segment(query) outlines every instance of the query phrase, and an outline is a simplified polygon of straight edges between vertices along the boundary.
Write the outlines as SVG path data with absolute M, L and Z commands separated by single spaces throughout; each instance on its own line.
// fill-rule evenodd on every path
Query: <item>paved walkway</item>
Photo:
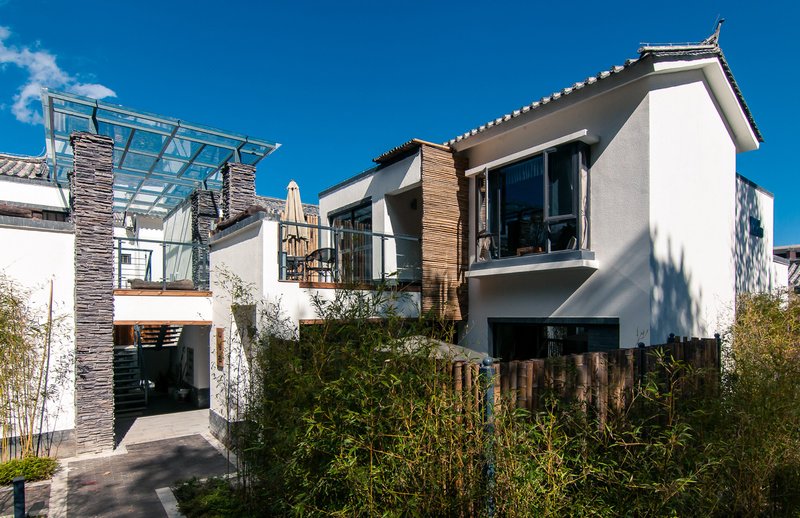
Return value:
M 31 517 L 40 516 L 46 516 L 48 513 L 48 506 L 51 486 L 50 481 L 27 483 L 25 488 L 26 506 L 26 511 Z M 14 510 L 13 487 L 8 486 L 0 488 L 0 517 L 10 516 L 14 516 Z
M 69 463 L 67 516 L 84 517 L 157 517 L 166 515 L 156 493 L 156 489 L 173 485 L 178 480 L 193 477 L 201 478 L 225 474 L 234 470 L 220 453 L 199 434 L 183 437 L 130 445 L 126 454 Z
M 223 447 L 208 433 L 208 410 L 193 411 L 138 418 L 129 422 L 120 421 L 119 433 L 120 445 L 115 451 L 104 454 L 65 459 L 62 470 L 54 477 L 49 497 L 50 517 L 164 517 L 166 514 L 155 490 L 173 485 L 176 481 L 193 477 L 203 478 L 228 474 L 236 468 L 227 461 Z
M 117 420 L 117 440 L 120 448 L 125 448 L 129 445 L 169 438 L 197 434 L 202 434 L 208 432 L 209 420 L 209 409 L 204 409 L 174 413 L 133 418 L 123 418 Z

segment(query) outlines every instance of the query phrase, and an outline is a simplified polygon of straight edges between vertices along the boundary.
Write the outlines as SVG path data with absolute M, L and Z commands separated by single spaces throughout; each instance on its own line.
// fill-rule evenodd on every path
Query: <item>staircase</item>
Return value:
M 162 325 L 141 325 L 141 343 L 142 347 L 151 347 L 160 348 L 166 346 L 172 346 L 177 344 L 183 327 L 179 325 L 171 325 L 166 324 Z
M 163 325 L 140 325 L 134 332 L 134 345 L 122 345 L 114 347 L 114 390 L 115 414 L 122 414 L 136 412 L 146 409 L 148 401 L 148 382 L 144 377 L 144 359 L 143 348 L 158 349 L 167 346 L 173 346 L 177 345 L 183 326 L 165 324 Z
M 115 346 L 114 351 L 114 391 L 115 413 L 121 414 L 139 411 L 145 409 L 147 405 L 147 394 L 141 378 L 141 355 L 139 349 L 135 346 Z

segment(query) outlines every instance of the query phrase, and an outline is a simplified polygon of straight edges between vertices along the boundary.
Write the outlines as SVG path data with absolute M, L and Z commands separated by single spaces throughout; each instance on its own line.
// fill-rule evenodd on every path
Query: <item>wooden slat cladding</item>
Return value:
M 439 317 L 461 321 L 467 313 L 467 288 L 465 275 L 468 261 L 468 182 L 464 174 L 466 167 L 464 160 L 455 158 L 451 152 L 427 145 L 421 145 L 422 219 L 422 312 L 434 311 Z

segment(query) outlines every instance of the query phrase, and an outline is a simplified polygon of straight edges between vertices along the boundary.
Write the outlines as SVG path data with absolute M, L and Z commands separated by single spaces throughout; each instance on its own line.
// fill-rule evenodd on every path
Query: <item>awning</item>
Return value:
M 158 115 L 151 114 L 81 96 L 43 89 L 42 98 L 46 134 L 47 156 L 51 181 L 66 183 L 68 174 L 73 168 L 73 154 L 69 139 L 72 132 L 81 131 L 104 135 L 113 138 L 114 210 L 118 212 L 133 212 L 163 217 L 184 200 L 197 188 L 221 190 L 221 169 L 227 162 L 238 162 L 254 165 L 278 148 L 279 144 Z

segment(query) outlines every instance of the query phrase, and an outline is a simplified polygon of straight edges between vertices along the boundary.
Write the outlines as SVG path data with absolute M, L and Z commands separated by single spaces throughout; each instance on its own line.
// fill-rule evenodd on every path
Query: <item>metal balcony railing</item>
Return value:
M 149 289 L 208 289 L 208 264 L 209 252 L 208 245 L 202 244 L 115 237 L 114 260 L 114 284 L 116 288 L 121 289 L 141 287 Z
M 421 247 L 420 238 L 406 235 L 394 235 L 369 231 L 281 221 L 278 225 L 280 280 L 290 280 L 357 284 L 396 283 L 412 283 L 421 281 Z

